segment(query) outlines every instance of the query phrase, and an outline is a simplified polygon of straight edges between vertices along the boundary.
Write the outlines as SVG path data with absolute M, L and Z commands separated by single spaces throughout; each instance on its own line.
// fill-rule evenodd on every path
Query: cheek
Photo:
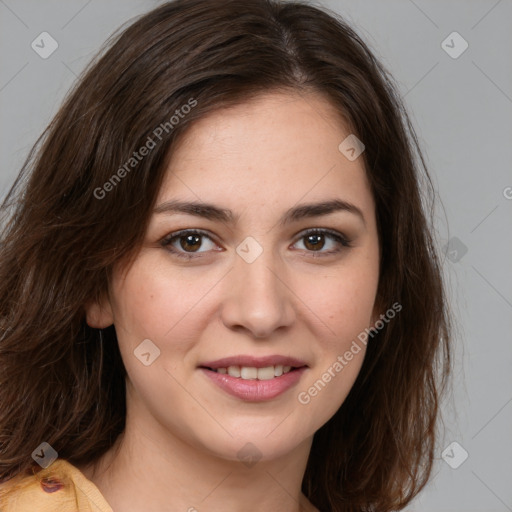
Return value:
M 314 281 L 308 280 L 301 293 L 307 298 L 306 302 L 312 319 L 315 313 L 318 318 L 314 323 L 317 327 L 315 334 L 317 357 L 315 366 L 309 377 L 299 391 L 297 400 L 321 422 L 327 421 L 340 407 L 349 393 L 360 371 L 366 353 L 367 329 L 371 326 L 372 316 L 378 283 L 378 270 L 374 265 L 348 266 Z
M 212 291 L 221 276 L 210 273 L 202 273 L 200 278 L 195 279 L 188 274 L 163 268 L 161 264 L 153 262 L 151 258 L 142 258 L 132 267 L 124 280 L 120 281 L 115 291 L 116 302 L 114 306 L 115 324 L 122 352 L 132 352 L 144 339 L 149 339 L 166 355 L 165 359 L 169 361 L 169 349 L 172 345 L 172 360 L 180 360 L 200 336 L 203 330 L 206 312 L 205 308 Z
M 324 346 L 324 350 L 331 352 L 341 350 L 362 332 L 371 325 L 373 311 L 378 285 L 378 272 L 372 267 L 355 267 L 346 267 L 329 273 L 315 280 L 304 278 L 299 281 L 298 294 L 302 299 L 311 317 L 316 316 L 315 325 L 318 325 L 317 340 Z
M 330 291 L 321 311 L 328 312 L 326 326 L 320 323 L 316 337 L 316 362 L 310 374 L 298 391 L 296 397 L 301 409 L 311 420 L 314 431 L 330 419 L 339 409 L 350 392 L 357 378 L 363 363 L 366 352 L 366 343 L 361 340 L 370 323 L 374 300 L 374 296 L 368 289 L 343 280 L 343 286 L 337 287 L 331 282 Z

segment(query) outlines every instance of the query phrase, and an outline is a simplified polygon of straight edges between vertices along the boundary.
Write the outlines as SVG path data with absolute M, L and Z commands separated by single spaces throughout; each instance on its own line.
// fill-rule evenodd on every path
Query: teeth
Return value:
M 230 376 L 235 377 L 241 377 L 240 367 L 238 366 L 231 366 L 227 368 L 227 372 Z
M 258 378 L 258 369 L 257 369 L 253 367 L 241 367 L 240 371 L 241 377 L 242 379 L 247 380 L 253 380 Z
M 291 366 L 275 365 L 277 366 L 270 366 L 263 368 L 232 366 L 225 368 L 220 368 L 213 370 L 220 374 L 227 374 L 233 377 L 240 378 L 244 380 L 270 380 L 275 377 L 279 377 L 284 374 L 290 372 L 292 368 Z
M 273 366 L 269 366 L 271 367 L 259 368 L 257 371 L 257 376 L 258 380 L 269 380 L 274 378 L 275 376 L 275 371 Z

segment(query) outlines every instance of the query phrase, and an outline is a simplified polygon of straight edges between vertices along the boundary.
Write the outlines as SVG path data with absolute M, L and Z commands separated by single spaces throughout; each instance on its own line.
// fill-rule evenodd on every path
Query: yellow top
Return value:
M 75 467 L 66 461 L 58 458 L 49 467 L 29 476 L 18 476 L 0 485 L 0 512 L 114 512 L 96 486 L 90 481 Z

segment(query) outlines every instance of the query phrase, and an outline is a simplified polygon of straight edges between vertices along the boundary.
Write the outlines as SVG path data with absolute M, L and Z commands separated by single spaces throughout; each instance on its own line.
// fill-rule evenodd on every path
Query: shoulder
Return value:
M 20 475 L 6 482 L 0 483 L 0 512 L 53 512 L 57 510 L 61 512 L 112 512 L 111 508 L 94 484 L 88 480 L 76 467 L 64 460 L 58 459 L 47 468 L 30 475 Z

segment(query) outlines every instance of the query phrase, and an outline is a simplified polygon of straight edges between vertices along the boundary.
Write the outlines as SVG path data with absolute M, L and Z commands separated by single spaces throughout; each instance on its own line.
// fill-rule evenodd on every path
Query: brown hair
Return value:
M 110 448 L 125 426 L 125 370 L 119 353 L 114 325 L 101 331 L 86 325 L 84 305 L 107 294 L 112 267 L 133 257 L 140 246 L 166 169 L 166 159 L 191 124 L 209 112 L 245 102 L 257 94 L 276 90 L 319 93 L 326 97 L 366 147 L 362 156 L 375 201 L 381 251 L 378 299 L 384 310 L 397 301 L 403 306 L 399 314 L 371 339 L 360 374 L 341 408 L 315 435 L 303 482 L 303 492 L 321 511 L 392 510 L 404 508 L 429 480 L 438 436 L 439 399 L 445 389 L 450 368 L 450 319 L 432 227 L 435 195 L 416 136 L 391 78 L 357 34 L 338 15 L 301 2 L 265 0 L 179 0 L 157 7 L 114 37 L 83 75 L 29 155 L 16 182 L 2 205 L 3 221 L 0 254 L 0 479 L 8 479 L 35 466 L 30 454 L 44 440 L 54 447 L 62 458 L 78 465 L 96 460 Z M 155 147 L 128 172 L 117 171 L 159 126 L 165 126 Z M 176 124 L 167 121 L 192 101 L 197 103 Z

